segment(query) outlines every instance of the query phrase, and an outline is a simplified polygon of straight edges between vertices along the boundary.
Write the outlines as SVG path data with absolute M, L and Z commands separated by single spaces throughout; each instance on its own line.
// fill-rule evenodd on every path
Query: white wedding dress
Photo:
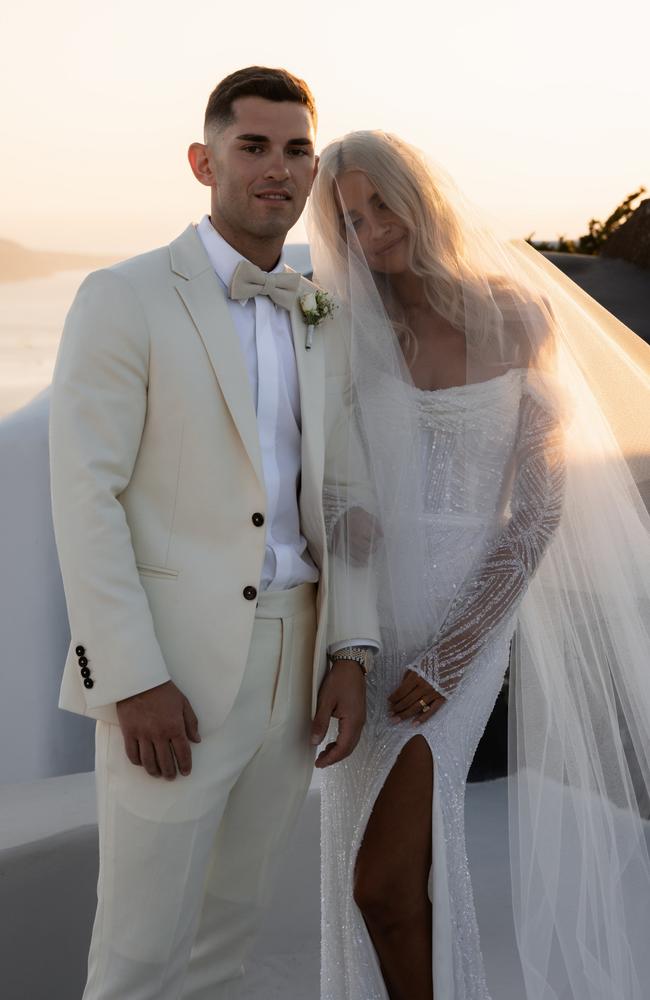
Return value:
M 417 730 L 409 722 L 393 725 L 388 722 L 387 697 L 403 680 L 404 662 L 389 621 L 382 622 L 382 652 L 368 678 L 368 719 L 359 745 L 348 759 L 324 771 L 322 785 L 322 1000 L 388 1000 L 378 961 L 361 913 L 352 898 L 355 861 L 373 805 L 403 746 L 418 733 L 427 740 L 434 762 L 432 865 L 429 893 L 433 906 L 433 971 L 435 1000 L 490 1000 L 483 965 L 464 838 L 464 797 L 467 773 L 503 681 L 519 603 L 558 522 L 562 502 L 563 468 L 555 418 L 523 369 L 512 369 L 488 381 L 435 391 L 411 390 L 409 405 L 417 410 L 424 476 L 427 559 L 431 577 L 423 582 L 431 604 L 435 635 L 419 671 L 449 698 L 445 705 Z

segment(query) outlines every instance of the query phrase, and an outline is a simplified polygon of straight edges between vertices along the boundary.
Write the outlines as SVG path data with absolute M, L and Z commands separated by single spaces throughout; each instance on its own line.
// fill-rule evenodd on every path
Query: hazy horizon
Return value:
M 15 237 L 8 237 L 0 230 L 0 243 L 4 240 L 20 245 L 24 249 L 40 253 L 67 255 L 73 256 L 77 255 L 91 257 L 102 256 L 115 256 L 120 257 L 121 251 L 118 249 L 99 247 L 83 250 L 71 248 L 35 246 Z M 284 244 L 291 246 L 307 245 L 306 234 L 304 239 L 292 238 L 290 233 Z M 153 248 L 153 244 L 148 244 L 139 250 L 131 251 L 135 253 L 146 251 Z M 168 240 L 163 240 L 160 245 L 166 245 L 179 233 L 173 233 Z M 199 219 L 194 219 L 187 222 L 198 223 Z

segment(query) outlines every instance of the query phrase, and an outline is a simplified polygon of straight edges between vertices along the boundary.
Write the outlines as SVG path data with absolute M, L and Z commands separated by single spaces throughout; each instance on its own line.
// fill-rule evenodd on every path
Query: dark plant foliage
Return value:
M 599 254 L 607 239 L 631 217 L 637 208 L 636 202 L 647 190 L 642 185 L 638 190 L 628 195 L 614 210 L 604 222 L 596 219 L 591 219 L 588 224 L 588 232 L 575 240 L 569 239 L 564 235 L 560 235 L 556 241 L 535 241 L 533 232 L 525 240 L 536 249 L 542 251 L 549 251 L 595 255 Z

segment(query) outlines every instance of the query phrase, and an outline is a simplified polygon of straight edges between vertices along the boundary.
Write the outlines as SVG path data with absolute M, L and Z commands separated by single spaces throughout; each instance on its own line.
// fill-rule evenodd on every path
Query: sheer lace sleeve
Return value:
M 557 415 L 531 395 L 525 394 L 521 400 L 517 444 L 516 463 L 508 522 L 494 539 L 480 565 L 470 574 L 450 606 L 433 644 L 411 669 L 423 677 L 445 697 L 453 693 L 465 671 L 488 641 L 493 630 L 516 610 L 560 520 L 565 476 L 561 428 Z
M 364 451 L 357 428 L 354 412 L 345 390 L 349 378 L 329 378 L 327 383 L 325 467 L 322 500 L 329 564 L 329 591 L 327 643 L 330 652 L 345 645 L 361 645 L 379 647 L 379 630 L 374 555 L 379 524 L 373 514 L 373 492 L 367 471 Z

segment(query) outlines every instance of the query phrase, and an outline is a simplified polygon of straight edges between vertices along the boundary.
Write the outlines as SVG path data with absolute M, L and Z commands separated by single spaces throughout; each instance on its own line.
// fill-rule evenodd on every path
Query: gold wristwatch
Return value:
M 330 660 L 332 664 L 339 660 L 350 660 L 359 663 L 364 674 L 367 674 L 372 665 L 373 653 L 369 647 L 361 646 L 353 646 L 339 649 L 330 655 Z

